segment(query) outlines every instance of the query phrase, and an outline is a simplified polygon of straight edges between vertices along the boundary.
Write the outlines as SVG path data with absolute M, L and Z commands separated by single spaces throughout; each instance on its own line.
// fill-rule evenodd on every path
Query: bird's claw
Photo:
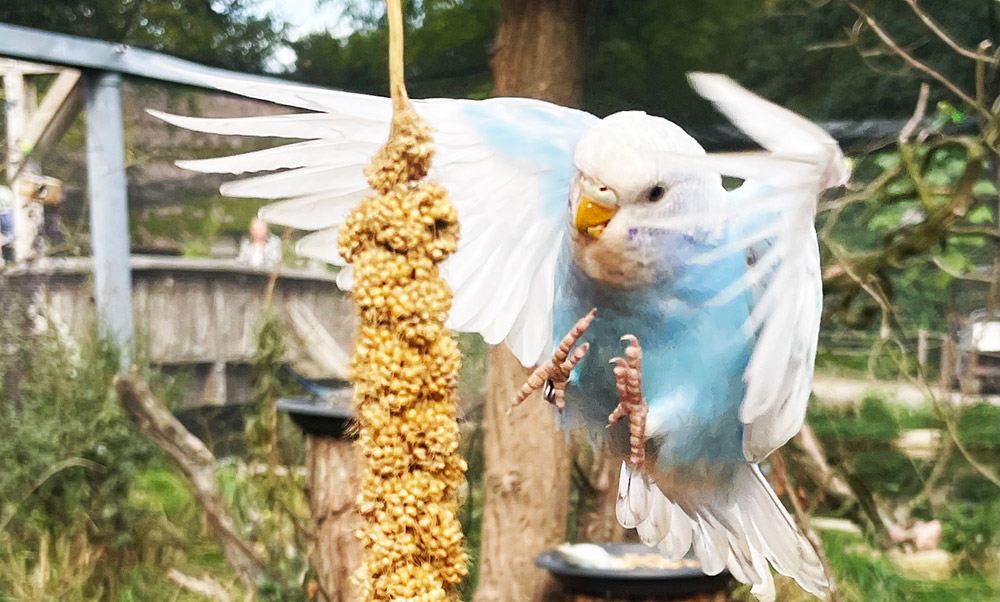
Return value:
M 596 315 L 596 308 L 578 321 L 562 340 L 552 358 L 534 370 L 520 390 L 512 405 L 518 406 L 536 390 L 543 387 L 544 399 L 561 411 L 565 408 L 565 388 L 572 370 L 585 355 L 589 347 L 589 343 L 573 348 L 589 327 Z
M 643 396 L 641 381 L 641 366 L 642 350 L 638 340 L 634 335 L 625 335 L 620 339 L 628 342 L 625 352 L 625 358 L 617 357 L 610 361 L 615 364 L 614 373 L 620 403 L 609 416 L 609 426 L 616 424 L 623 417 L 628 416 L 630 425 L 630 445 L 631 449 L 630 462 L 637 467 L 641 466 L 645 458 L 645 430 L 648 407 Z

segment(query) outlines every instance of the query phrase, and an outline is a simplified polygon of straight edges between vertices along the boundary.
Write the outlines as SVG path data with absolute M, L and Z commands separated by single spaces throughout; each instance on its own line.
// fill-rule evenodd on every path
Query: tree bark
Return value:
M 579 504 L 577 510 L 577 529 L 576 540 L 580 542 L 617 543 L 624 540 L 624 530 L 618 522 L 616 514 L 616 508 L 621 460 L 604 447 L 591 448 L 586 442 L 580 442 L 576 447 L 575 462 L 577 470 L 585 482 L 579 493 Z
M 348 602 L 358 599 L 350 578 L 359 566 L 361 551 L 356 534 L 360 519 L 355 505 L 359 489 L 356 451 L 351 441 L 319 436 L 307 435 L 308 494 L 315 539 L 311 560 L 321 595 L 328 602 Z
M 574 107 L 579 105 L 582 92 L 584 22 L 587 4 L 585 0 L 506 0 L 502 5 L 492 64 L 495 96 L 518 96 L 534 98 Z
M 556 430 L 550 407 L 536 394 L 508 415 L 511 403 L 528 373 L 504 346 L 496 346 L 490 351 L 486 403 L 485 434 L 485 482 L 486 498 L 482 530 L 481 570 L 475 602 L 536 601 L 554 598 L 559 590 L 545 572 L 533 566 L 535 556 L 565 540 L 571 461 L 563 434 Z M 586 0 L 505 0 L 502 6 L 492 65 L 494 73 L 494 95 L 530 97 L 577 107 L 581 96 L 582 68 L 582 45 Z
M 558 594 L 558 587 L 545 572 L 534 566 L 534 558 L 543 551 L 561 543 L 565 538 L 571 462 L 563 434 L 556 429 L 551 409 L 538 392 L 508 414 L 511 403 L 528 373 L 503 345 L 491 348 L 486 384 L 487 390 L 485 433 L 486 465 L 484 479 L 486 495 L 482 529 L 482 546 L 479 585 L 475 595 L 475 602 L 528 602 L 554 599 Z

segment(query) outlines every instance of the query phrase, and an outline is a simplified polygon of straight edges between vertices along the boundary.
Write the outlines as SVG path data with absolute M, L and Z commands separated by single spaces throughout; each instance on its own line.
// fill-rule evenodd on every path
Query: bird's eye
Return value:
M 651 202 L 657 202 L 663 197 L 665 192 L 665 188 L 661 186 L 657 185 L 650 189 L 647 195 L 648 200 Z

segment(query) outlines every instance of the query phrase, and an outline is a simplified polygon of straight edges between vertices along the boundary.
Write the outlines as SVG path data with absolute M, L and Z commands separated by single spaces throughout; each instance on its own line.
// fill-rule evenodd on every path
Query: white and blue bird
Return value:
M 538 366 L 524 392 L 545 386 L 547 398 L 561 408 L 560 422 L 566 429 L 581 427 L 601 436 L 623 459 L 618 506 L 618 520 L 668 557 L 677 560 L 693 552 L 707 574 L 728 570 L 764 601 L 776 596 L 770 566 L 820 597 L 827 587 L 819 558 L 762 476 L 757 464 L 801 429 L 811 388 L 822 301 L 819 257 L 814 221 L 818 194 L 848 177 L 837 143 L 818 126 L 749 92 L 722 75 L 693 74 L 691 84 L 766 150 L 741 154 L 709 154 L 676 124 L 641 112 L 620 112 L 604 118 L 540 101 L 508 98 L 481 100 L 418 99 L 412 104 L 434 129 L 437 153 L 430 176 L 445 185 L 458 211 L 461 230 L 459 249 L 441 268 L 455 295 L 448 325 L 459 331 L 480 333 L 489 344 L 505 343 L 525 366 Z M 337 252 L 338 229 L 351 209 L 369 191 L 362 171 L 388 135 L 392 109 L 390 99 L 259 80 L 220 77 L 205 71 L 204 82 L 224 90 L 305 110 L 291 115 L 214 119 L 155 114 L 173 125 L 209 133 L 292 138 L 305 141 L 236 156 L 178 163 L 195 171 L 238 174 L 280 171 L 224 184 L 224 195 L 280 200 L 260 210 L 265 221 L 313 231 L 298 243 L 298 254 L 343 266 L 338 283 L 351 286 L 351 271 Z M 719 174 L 746 180 L 738 189 L 727 193 Z

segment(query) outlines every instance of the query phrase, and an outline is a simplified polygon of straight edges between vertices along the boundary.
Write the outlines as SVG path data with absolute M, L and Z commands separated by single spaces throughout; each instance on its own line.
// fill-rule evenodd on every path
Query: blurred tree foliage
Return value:
M 920 80 L 928 79 L 904 64 L 881 43 L 871 29 L 859 26 L 858 15 L 844 1 L 776 0 L 758 21 L 743 24 L 745 36 L 732 74 L 755 91 L 815 119 L 864 119 L 879 116 L 906 117 L 912 112 Z M 869 12 L 896 41 L 916 58 L 948 76 L 962 89 L 973 89 L 975 75 L 974 62 L 952 51 L 917 18 L 906 0 L 893 1 L 863 0 L 857 4 Z M 959 43 L 973 50 L 983 40 L 991 40 L 995 48 L 1000 40 L 1000 4 L 994 0 L 921 0 L 919 6 Z M 947 97 L 942 91 L 934 90 L 931 102 Z M 991 84 L 995 88 L 999 83 L 994 79 Z
M 682 75 L 691 70 L 710 70 L 728 73 L 752 89 L 815 119 L 869 118 L 873 116 L 905 116 L 910 112 L 920 77 L 887 52 L 870 30 L 857 27 L 857 14 L 841 1 L 777 0 L 666 2 L 655 0 L 592 0 L 581 18 L 587 23 L 584 108 L 601 115 L 624 109 L 640 109 L 686 123 L 719 120 L 689 89 Z M 52 0 L 45 2 L 8 1 L 0 2 L 0 21 L 135 45 L 235 70 L 259 72 L 285 39 L 284 26 L 253 11 L 256 0 Z M 491 89 L 490 63 L 501 0 L 415 0 L 408 3 L 407 77 L 414 96 L 486 97 Z M 326 32 L 313 33 L 288 43 L 297 55 L 289 76 L 306 82 L 367 93 L 383 94 L 388 83 L 385 57 L 386 29 L 381 1 L 354 0 L 344 3 L 346 15 L 355 31 L 343 39 Z M 968 60 L 952 52 L 915 17 L 906 2 L 860 2 L 915 57 L 951 77 L 966 90 L 974 84 L 974 71 Z M 1000 5 L 994 0 L 924 0 L 920 6 L 956 40 L 973 49 L 982 39 L 1000 43 Z
M 252 12 L 253 0 L 48 0 L 36 2 L 15 0 L 0 1 L 0 22 L 122 43 L 166 53 L 212 65 L 241 71 L 260 72 L 284 36 L 283 26 L 269 16 L 257 16 Z
M 687 123 L 721 120 L 690 91 L 683 76 L 691 70 L 723 71 L 764 95 L 816 119 L 857 119 L 878 116 L 905 117 L 911 112 L 920 77 L 884 50 L 870 32 L 856 29 L 857 15 L 843 2 L 814 3 L 808 0 L 748 0 L 736 3 L 723 0 L 684 2 L 592 0 L 585 16 L 587 24 L 584 108 L 601 115 L 624 109 L 639 109 Z M 491 88 L 490 60 L 500 4 L 497 0 L 424 0 L 408 4 L 407 80 L 414 96 L 484 97 Z M 298 57 L 292 76 L 305 82 L 383 95 L 388 82 L 384 53 L 386 35 L 381 3 L 370 0 L 349 2 L 347 13 L 356 31 L 342 40 L 327 32 L 315 33 L 291 43 Z M 935 68 L 953 74 L 959 86 L 973 86 L 973 65 L 951 51 L 914 16 L 905 2 L 874 2 L 863 2 L 903 46 Z M 981 40 L 1000 41 L 1000 9 L 994 0 L 927 0 L 920 5 L 957 40 L 973 49 Z
M 423 0 L 406 4 L 406 17 L 409 27 L 406 40 L 407 87 L 412 97 L 486 97 L 493 85 L 489 63 L 492 41 L 497 29 L 499 3 L 494 0 Z M 385 51 L 388 41 L 383 3 L 370 0 L 360 0 L 348 4 L 346 14 L 355 29 L 347 38 L 338 39 L 328 32 L 314 33 L 291 43 L 297 57 L 292 77 L 306 82 L 371 94 L 385 95 L 389 83 Z

